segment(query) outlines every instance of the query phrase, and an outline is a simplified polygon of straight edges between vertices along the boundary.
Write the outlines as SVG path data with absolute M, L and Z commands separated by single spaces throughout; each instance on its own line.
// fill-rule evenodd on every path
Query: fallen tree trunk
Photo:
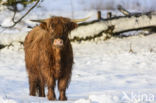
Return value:
M 0 49 L 4 49 L 3 48 L 12 46 L 12 43 L 11 43 L 7 45 L 1 44 L 0 45 Z
M 4 44 L 0 44 L 0 50 L 7 47 L 8 48 L 12 46 L 14 46 L 14 42 L 10 42 L 12 43 Z M 20 43 L 22 45 L 25 43 L 22 41 L 16 41 L 16 43 Z
M 112 35 L 114 34 L 118 35 L 117 34 L 129 31 L 137 30 L 148 29 L 150 28 L 155 29 L 156 27 L 156 14 L 154 13 L 149 12 L 147 13 L 137 13 L 124 16 L 115 17 L 107 19 L 98 20 L 86 23 L 79 24 L 79 27 L 71 32 L 71 37 L 70 37 L 73 41 L 77 38 L 83 38 L 83 39 L 95 36 L 96 35 L 101 34 L 102 31 L 104 34 L 108 34 L 107 30 L 108 31 L 109 27 L 114 27 L 113 28 L 113 31 L 112 28 L 111 28 L 111 32 L 108 32 Z

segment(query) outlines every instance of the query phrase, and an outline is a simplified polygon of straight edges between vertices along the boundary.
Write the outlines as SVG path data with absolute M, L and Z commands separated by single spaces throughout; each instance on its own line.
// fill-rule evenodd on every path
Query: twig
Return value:
M 131 13 L 125 9 L 120 5 L 118 6 L 118 10 L 126 16 L 132 15 L 131 14 Z
M 17 11 L 17 7 L 15 5 L 14 9 L 15 7 L 14 13 L 12 19 L 13 23 L 15 23 L 15 16 Z
M 36 0 L 26 1 L 20 1 L 12 0 L 11 2 L 5 1 L 0 1 L 0 5 L 14 5 L 19 3 L 28 5 L 29 4 L 35 1 Z
M 12 25 L 7 27 L 1 26 L 3 28 L 11 28 L 15 26 L 17 25 L 15 24 L 17 24 L 26 16 L 27 16 L 28 13 L 34 8 L 35 8 L 40 1 L 41 0 L 36 0 L 38 1 L 34 4 L 35 5 L 31 7 L 19 20 L 15 21 L 12 21 L 15 23 Z M 16 13 L 17 12 L 14 12 L 14 16 L 13 16 L 12 20 L 14 20 Z
M 134 52 L 132 48 L 132 44 L 130 42 L 130 48 L 129 53 L 131 53 L 135 54 L 137 52 Z

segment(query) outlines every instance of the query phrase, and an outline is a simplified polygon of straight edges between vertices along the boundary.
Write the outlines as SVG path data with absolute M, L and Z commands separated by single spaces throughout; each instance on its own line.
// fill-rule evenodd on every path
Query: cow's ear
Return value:
M 40 25 L 41 28 L 46 29 L 47 29 L 47 23 L 45 22 L 41 22 Z
M 77 27 L 78 25 L 74 22 L 69 22 L 68 25 L 68 30 L 71 31 Z

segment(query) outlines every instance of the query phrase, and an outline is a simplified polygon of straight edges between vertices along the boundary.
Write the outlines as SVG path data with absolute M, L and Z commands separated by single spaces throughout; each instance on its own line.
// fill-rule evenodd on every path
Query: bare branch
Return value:
M 15 23 L 15 19 L 16 11 L 14 11 L 14 14 L 12 18 L 13 23 Z
M 19 20 L 15 21 L 14 20 L 16 13 L 15 11 L 14 14 L 14 15 L 12 19 L 14 23 L 13 25 L 7 27 L 1 26 L 3 28 L 13 28 L 13 27 L 17 25 L 15 24 L 17 24 L 26 16 L 27 16 L 32 9 L 35 8 L 40 1 L 41 0 L 37 0 L 35 4 L 22 16 Z
M 131 14 L 131 13 L 125 9 L 120 5 L 118 6 L 118 10 L 126 16 L 132 15 Z
M 7 1 L 0 1 L 0 5 L 12 5 L 20 3 L 22 4 L 26 4 L 26 5 L 31 3 L 35 1 L 36 0 L 26 1 L 20 1 L 12 0 L 11 2 Z
M 15 17 L 17 10 L 17 8 L 18 7 L 14 6 L 14 13 L 12 19 L 13 23 L 15 23 Z

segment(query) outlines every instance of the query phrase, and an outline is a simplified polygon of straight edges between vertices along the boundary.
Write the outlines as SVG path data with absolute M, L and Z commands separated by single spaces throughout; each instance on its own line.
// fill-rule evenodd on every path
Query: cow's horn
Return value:
M 30 21 L 34 22 L 38 22 L 41 23 L 46 21 L 43 19 L 39 20 L 30 20 Z
M 82 19 L 72 19 L 71 21 L 75 22 L 76 23 L 85 21 L 90 18 L 90 16 Z

